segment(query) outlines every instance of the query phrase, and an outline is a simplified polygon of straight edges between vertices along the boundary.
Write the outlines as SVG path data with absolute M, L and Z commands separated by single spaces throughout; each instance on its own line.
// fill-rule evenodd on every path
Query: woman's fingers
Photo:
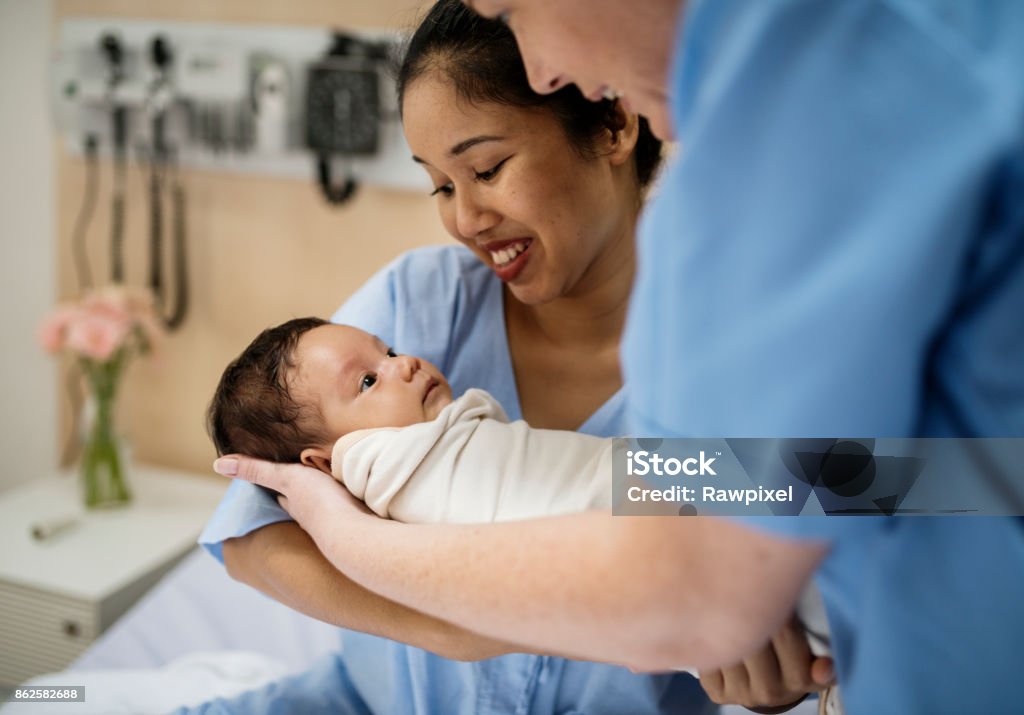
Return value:
M 804 693 L 822 689 L 814 681 L 811 670 L 812 662 L 814 658 L 802 625 L 795 616 L 773 636 L 772 646 L 778 662 L 781 680 L 786 690 L 792 693 Z
M 749 706 L 771 706 L 785 704 L 791 702 L 803 693 L 794 694 L 784 681 L 779 659 L 771 642 L 763 648 L 748 658 L 743 662 L 748 678 L 748 687 L 747 702 L 742 704 Z
M 725 704 L 725 688 L 724 671 L 720 669 L 710 671 L 701 671 L 699 675 L 700 684 L 703 688 L 711 700 L 717 704 Z
M 812 679 L 817 686 L 827 687 L 835 683 L 834 663 L 832 658 L 828 657 L 817 657 L 812 664 L 811 671 Z
M 799 621 L 794 618 L 781 629 L 768 644 L 739 664 L 720 670 L 701 673 L 701 684 L 714 702 L 721 704 L 739 704 L 758 712 L 781 712 L 804 697 L 808 691 L 821 690 L 824 683 L 812 676 L 825 674 L 827 664 L 814 659 Z M 812 673 L 812 664 L 818 666 L 818 670 Z
M 218 458 L 213 465 L 214 471 L 221 475 L 250 482 L 281 493 L 287 493 L 293 474 L 296 470 L 304 470 L 311 469 L 300 464 L 285 464 L 269 462 L 240 455 L 229 455 Z
M 718 704 L 737 704 L 746 706 L 752 702 L 750 676 L 745 662 L 718 670 L 700 673 L 700 682 L 711 700 Z
M 217 458 L 213 463 L 213 468 L 215 472 L 223 476 L 232 477 L 236 477 L 238 470 L 238 459 L 233 456 L 225 456 Z

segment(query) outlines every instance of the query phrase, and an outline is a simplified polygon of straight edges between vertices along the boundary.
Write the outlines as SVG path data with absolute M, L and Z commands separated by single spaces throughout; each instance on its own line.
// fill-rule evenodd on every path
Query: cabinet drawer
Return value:
M 95 604 L 41 590 L 0 581 L 0 683 L 13 685 L 40 673 L 63 669 L 80 654 L 98 635 L 98 616 Z

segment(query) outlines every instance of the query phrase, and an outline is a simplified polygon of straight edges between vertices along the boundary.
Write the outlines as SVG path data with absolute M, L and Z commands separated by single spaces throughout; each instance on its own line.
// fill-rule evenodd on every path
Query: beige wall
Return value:
M 411 247 L 448 241 L 438 221 L 434 205 L 426 196 L 362 187 L 353 204 L 333 210 L 322 201 L 313 182 L 192 171 L 185 175 L 188 200 L 188 249 L 192 285 L 190 314 L 182 329 L 171 337 L 159 361 L 137 362 L 125 383 L 123 420 L 132 436 L 137 459 L 207 472 L 214 453 L 203 427 L 204 412 L 222 368 L 264 327 L 302 314 L 327 316 L 362 282 L 392 257 Z M 408 28 L 416 15 L 416 0 L 174 0 L 56 0 L 55 17 L 113 16 L 199 21 Z M 57 220 L 59 284 L 62 295 L 74 294 L 74 282 L 67 243 L 83 189 L 85 165 L 57 150 Z M 134 166 L 129 175 L 127 234 L 130 282 L 142 283 L 146 229 L 143 174 Z M 90 234 L 94 269 L 110 275 L 102 256 L 109 225 L 108 202 L 101 201 Z M 109 187 L 109 166 L 104 166 L 104 186 Z
M 0 455 L 0 491 L 53 470 L 57 460 L 57 398 L 55 366 L 34 342 L 35 327 L 50 307 L 55 293 L 55 260 L 52 240 L 54 219 L 53 160 L 48 108 L 48 43 L 52 8 L 49 0 L 0 0 L 0 199 L 0 344 L 2 351 L 0 378 Z

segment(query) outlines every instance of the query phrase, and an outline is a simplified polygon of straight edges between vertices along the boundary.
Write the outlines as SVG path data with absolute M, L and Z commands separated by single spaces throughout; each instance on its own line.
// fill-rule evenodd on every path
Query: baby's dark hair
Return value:
M 430 70 L 440 70 L 453 82 L 458 96 L 470 102 L 483 101 L 524 108 L 538 107 L 546 109 L 559 121 L 574 148 L 584 156 L 592 158 L 594 143 L 604 130 L 616 132 L 623 129 L 616 101 L 606 100 L 592 102 L 585 98 L 575 85 L 569 85 L 551 94 L 538 94 L 531 89 L 515 36 L 504 22 L 481 17 L 459 0 L 439 0 L 429 10 L 408 42 L 397 70 L 397 89 L 400 108 L 407 88 L 414 80 Z M 661 162 L 662 143 L 652 132 L 646 119 L 641 117 L 637 142 L 633 156 L 638 185 L 644 189 L 650 184 Z
M 207 413 L 207 430 L 219 455 L 238 453 L 275 462 L 300 462 L 303 449 L 326 441 L 327 437 L 316 425 L 320 422 L 318 414 L 310 415 L 310 408 L 299 405 L 292 397 L 288 388 L 288 371 L 295 367 L 294 352 L 301 336 L 310 330 L 330 323 L 319 318 L 308 317 L 291 320 L 264 331 L 224 370 Z

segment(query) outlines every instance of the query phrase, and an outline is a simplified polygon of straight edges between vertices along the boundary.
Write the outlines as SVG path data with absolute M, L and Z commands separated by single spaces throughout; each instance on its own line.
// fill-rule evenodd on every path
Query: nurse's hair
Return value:
M 289 372 L 295 367 L 294 352 L 301 336 L 312 329 L 330 323 L 318 318 L 308 317 L 291 320 L 261 332 L 239 356 L 227 366 L 219 382 L 207 413 L 207 430 L 219 455 L 237 453 L 276 462 L 300 462 L 302 449 L 327 441 L 319 411 L 314 407 L 300 405 L 292 397 L 288 388 Z
M 538 94 L 531 89 L 516 39 L 510 29 L 502 22 L 481 17 L 458 0 L 439 0 L 429 10 L 407 43 L 397 74 L 397 88 L 400 109 L 407 89 L 414 80 L 429 71 L 441 71 L 452 81 L 459 97 L 470 102 L 490 102 L 522 108 L 540 107 L 548 110 L 557 118 L 575 149 L 586 158 L 595 157 L 594 142 L 607 130 L 618 133 L 623 127 L 616 100 L 588 101 L 574 84 L 550 94 Z M 646 188 L 654 177 L 661 162 L 662 142 L 652 133 L 646 118 L 640 117 L 639 132 L 633 158 L 640 188 Z

